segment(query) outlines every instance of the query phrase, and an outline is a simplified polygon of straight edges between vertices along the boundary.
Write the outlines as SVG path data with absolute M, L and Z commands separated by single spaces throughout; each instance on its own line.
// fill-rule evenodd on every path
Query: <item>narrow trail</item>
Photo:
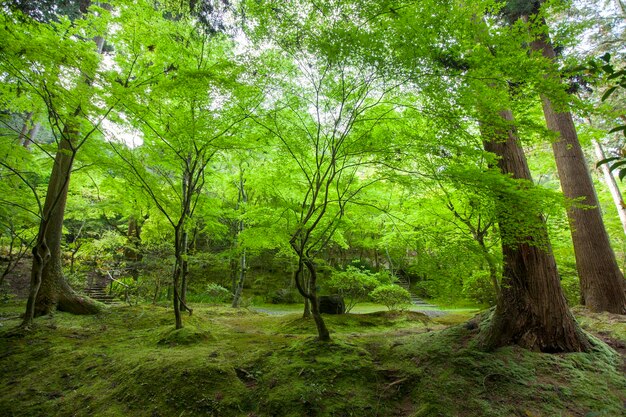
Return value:
M 279 309 L 256 307 L 251 307 L 250 310 L 255 312 L 262 313 L 274 316 L 282 316 L 292 314 L 300 314 L 303 312 L 301 310 L 285 309 Z M 422 307 L 418 304 L 414 304 L 414 306 L 409 310 L 417 312 L 422 313 L 430 317 L 439 317 L 450 313 L 450 311 L 440 309 L 435 306 L 430 307 L 426 308 L 419 308 Z M 360 311 L 356 307 L 350 314 L 366 314 L 376 312 L 377 310 Z M 381 306 L 381 309 L 377 311 L 385 311 L 385 308 Z

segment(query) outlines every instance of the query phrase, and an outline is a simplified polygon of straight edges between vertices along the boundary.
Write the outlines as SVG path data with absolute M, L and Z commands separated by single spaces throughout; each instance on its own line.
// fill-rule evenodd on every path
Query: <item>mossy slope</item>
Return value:
M 588 354 L 547 355 L 510 347 L 487 354 L 474 347 L 475 331 L 460 325 L 444 328 L 451 321 L 428 322 L 414 313 L 351 315 L 328 317 L 328 326 L 335 331 L 332 344 L 319 343 L 313 338 L 313 324 L 294 315 L 279 317 L 222 308 L 196 306 L 194 316 L 185 318 L 186 329 L 173 332 L 171 312 L 159 307 L 116 307 L 97 317 L 77 317 L 62 313 L 38 319 L 33 333 L 16 334 L 9 330 L 19 322 L 6 316 L 21 310 L 21 306 L 6 307 L 0 330 L 0 415 L 15 416 L 409 416 L 623 416 L 626 397 L 626 380 L 620 369 L 623 360 L 605 347 Z M 624 323 L 613 324 L 612 335 L 622 335 Z

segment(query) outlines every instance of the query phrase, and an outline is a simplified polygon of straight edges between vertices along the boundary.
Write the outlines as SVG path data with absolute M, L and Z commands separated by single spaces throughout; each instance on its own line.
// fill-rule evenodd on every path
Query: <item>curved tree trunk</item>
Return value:
M 62 269 L 62 261 L 61 244 L 66 203 L 73 163 L 78 149 L 87 137 L 80 138 L 79 123 L 75 120 L 82 112 L 80 106 L 63 121 L 64 127 L 61 133 L 44 203 L 40 210 L 41 219 L 36 243 L 33 249 L 33 261 L 31 273 L 31 282 L 24 319 L 22 325 L 26 327 L 32 323 L 34 317 L 51 313 L 56 309 L 76 314 L 95 314 L 101 311 L 101 304 L 89 298 L 76 294 L 66 281 Z M 96 45 L 96 52 L 101 53 L 105 38 L 98 36 L 93 39 Z M 85 0 L 80 12 L 85 13 L 90 2 Z M 91 76 L 85 76 L 83 82 L 90 85 L 92 81 Z M 53 107 L 48 107 L 49 115 L 54 113 Z
M 70 178 L 75 152 L 68 138 L 64 137 L 59 143 L 59 147 L 54 162 L 43 209 L 42 224 L 40 228 L 40 237 L 34 251 L 44 256 L 34 256 L 31 277 L 31 286 L 40 284 L 37 291 L 32 291 L 36 288 L 31 288 L 31 295 L 37 295 L 31 311 L 27 310 L 27 315 L 33 313 L 34 317 L 51 313 L 56 309 L 77 314 L 94 314 L 100 311 L 99 304 L 89 298 L 76 294 L 67 283 L 63 275 L 61 245 L 64 214 Z M 72 138 L 78 133 L 67 128 L 65 136 Z M 50 256 L 45 255 L 46 250 Z
M 330 341 L 330 335 L 319 310 L 319 305 L 316 290 L 316 286 L 317 272 L 314 264 L 311 260 L 301 259 L 298 269 L 295 274 L 295 280 L 296 286 L 301 295 L 307 300 L 309 301 L 310 311 L 315 322 L 318 335 L 318 340 L 323 341 Z M 304 267 L 309 273 L 308 283 L 305 286 L 303 283 Z
M 533 350 L 545 352 L 564 352 L 587 351 L 590 346 L 587 339 L 578 326 L 569 310 L 559 282 L 559 278 L 555 262 L 548 239 L 544 219 L 537 213 L 537 221 L 541 224 L 539 236 L 520 236 L 520 228 L 505 215 L 499 215 L 498 220 L 502 237 L 504 266 L 500 297 L 490 322 L 486 329 L 480 333 L 481 344 L 488 349 L 515 344 Z M 503 174 L 510 174 L 517 179 L 531 180 L 530 172 L 522 149 L 512 128 L 503 129 L 499 128 L 492 132 L 483 132 L 485 139 L 485 149 L 499 156 L 498 165 Z M 514 121 L 510 111 L 502 111 L 499 116 L 507 123 Z
M 316 285 L 317 277 L 317 272 L 312 261 L 308 260 L 303 261 L 309 271 L 309 286 L 308 290 L 310 303 L 311 313 L 315 322 L 318 333 L 318 339 L 321 341 L 330 341 L 330 336 L 327 328 L 319 310 L 319 301 L 317 295 Z
M 558 139 L 552 143 L 562 190 L 567 199 L 578 200 L 586 207 L 581 207 L 577 204 L 569 207 L 567 212 L 571 230 L 577 267 L 584 304 L 593 311 L 605 311 L 617 314 L 626 314 L 626 298 L 624 276 L 619 268 L 606 231 L 594 187 L 577 134 L 572 116 L 569 111 L 557 111 L 551 100 L 544 93 L 542 97 L 543 109 L 548 128 L 558 134 Z M 531 44 L 532 49 L 541 52 L 545 57 L 553 60 L 556 55 L 546 34 L 536 38 Z

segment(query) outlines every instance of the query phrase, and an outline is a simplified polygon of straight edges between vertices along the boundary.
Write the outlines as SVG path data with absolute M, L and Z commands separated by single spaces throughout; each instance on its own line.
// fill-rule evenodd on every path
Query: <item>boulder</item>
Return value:
M 319 309 L 320 313 L 333 314 L 345 314 L 345 304 L 342 296 L 336 295 L 327 295 L 325 296 L 319 296 Z

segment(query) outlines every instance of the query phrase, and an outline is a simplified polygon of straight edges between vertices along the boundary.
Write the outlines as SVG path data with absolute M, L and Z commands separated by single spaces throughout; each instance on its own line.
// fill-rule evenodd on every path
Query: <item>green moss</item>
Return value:
M 161 333 L 158 344 L 163 345 L 175 346 L 180 345 L 188 345 L 208 340 L 212 337 L 209 332 L 196 329 L 195 327 L 189 325 L 180 329 L 169 329 Z
M 97 316 L 74 316 L 62 313 L 36 319 L 32 333 L 9 332 L 19 322 L 18 307 L 0 307 L 0 411 L 9 416 L 155 416 L 204 415 L 229 416 L 468 416 L 616 416 L 623 412 L 623 402 L 626 398 L 626 380 L 619 368 L 622 359 L 598 339 L 595 352 L 583 354 L 553 355 L 536 353 L 513 347 L 486 353 L 475 348 L 475 330 L 463 325 L 444 328 L 444 324 L 461 322 L 461 317 L 445 317 L 434 324 L 411 312 L 325 316 L 334 340 L 328 344 L 316 341 L 314 321 L 301 319 L 299 314 L 277 317 L 242 310 L 195 305 L 193 317 L 184 316 L 185 328 L 173 331 L 173 313 L 167 308 L 148 306 L 114 307 Z M 601 320 L 592 316 L 583 316 L 579 320 Z

